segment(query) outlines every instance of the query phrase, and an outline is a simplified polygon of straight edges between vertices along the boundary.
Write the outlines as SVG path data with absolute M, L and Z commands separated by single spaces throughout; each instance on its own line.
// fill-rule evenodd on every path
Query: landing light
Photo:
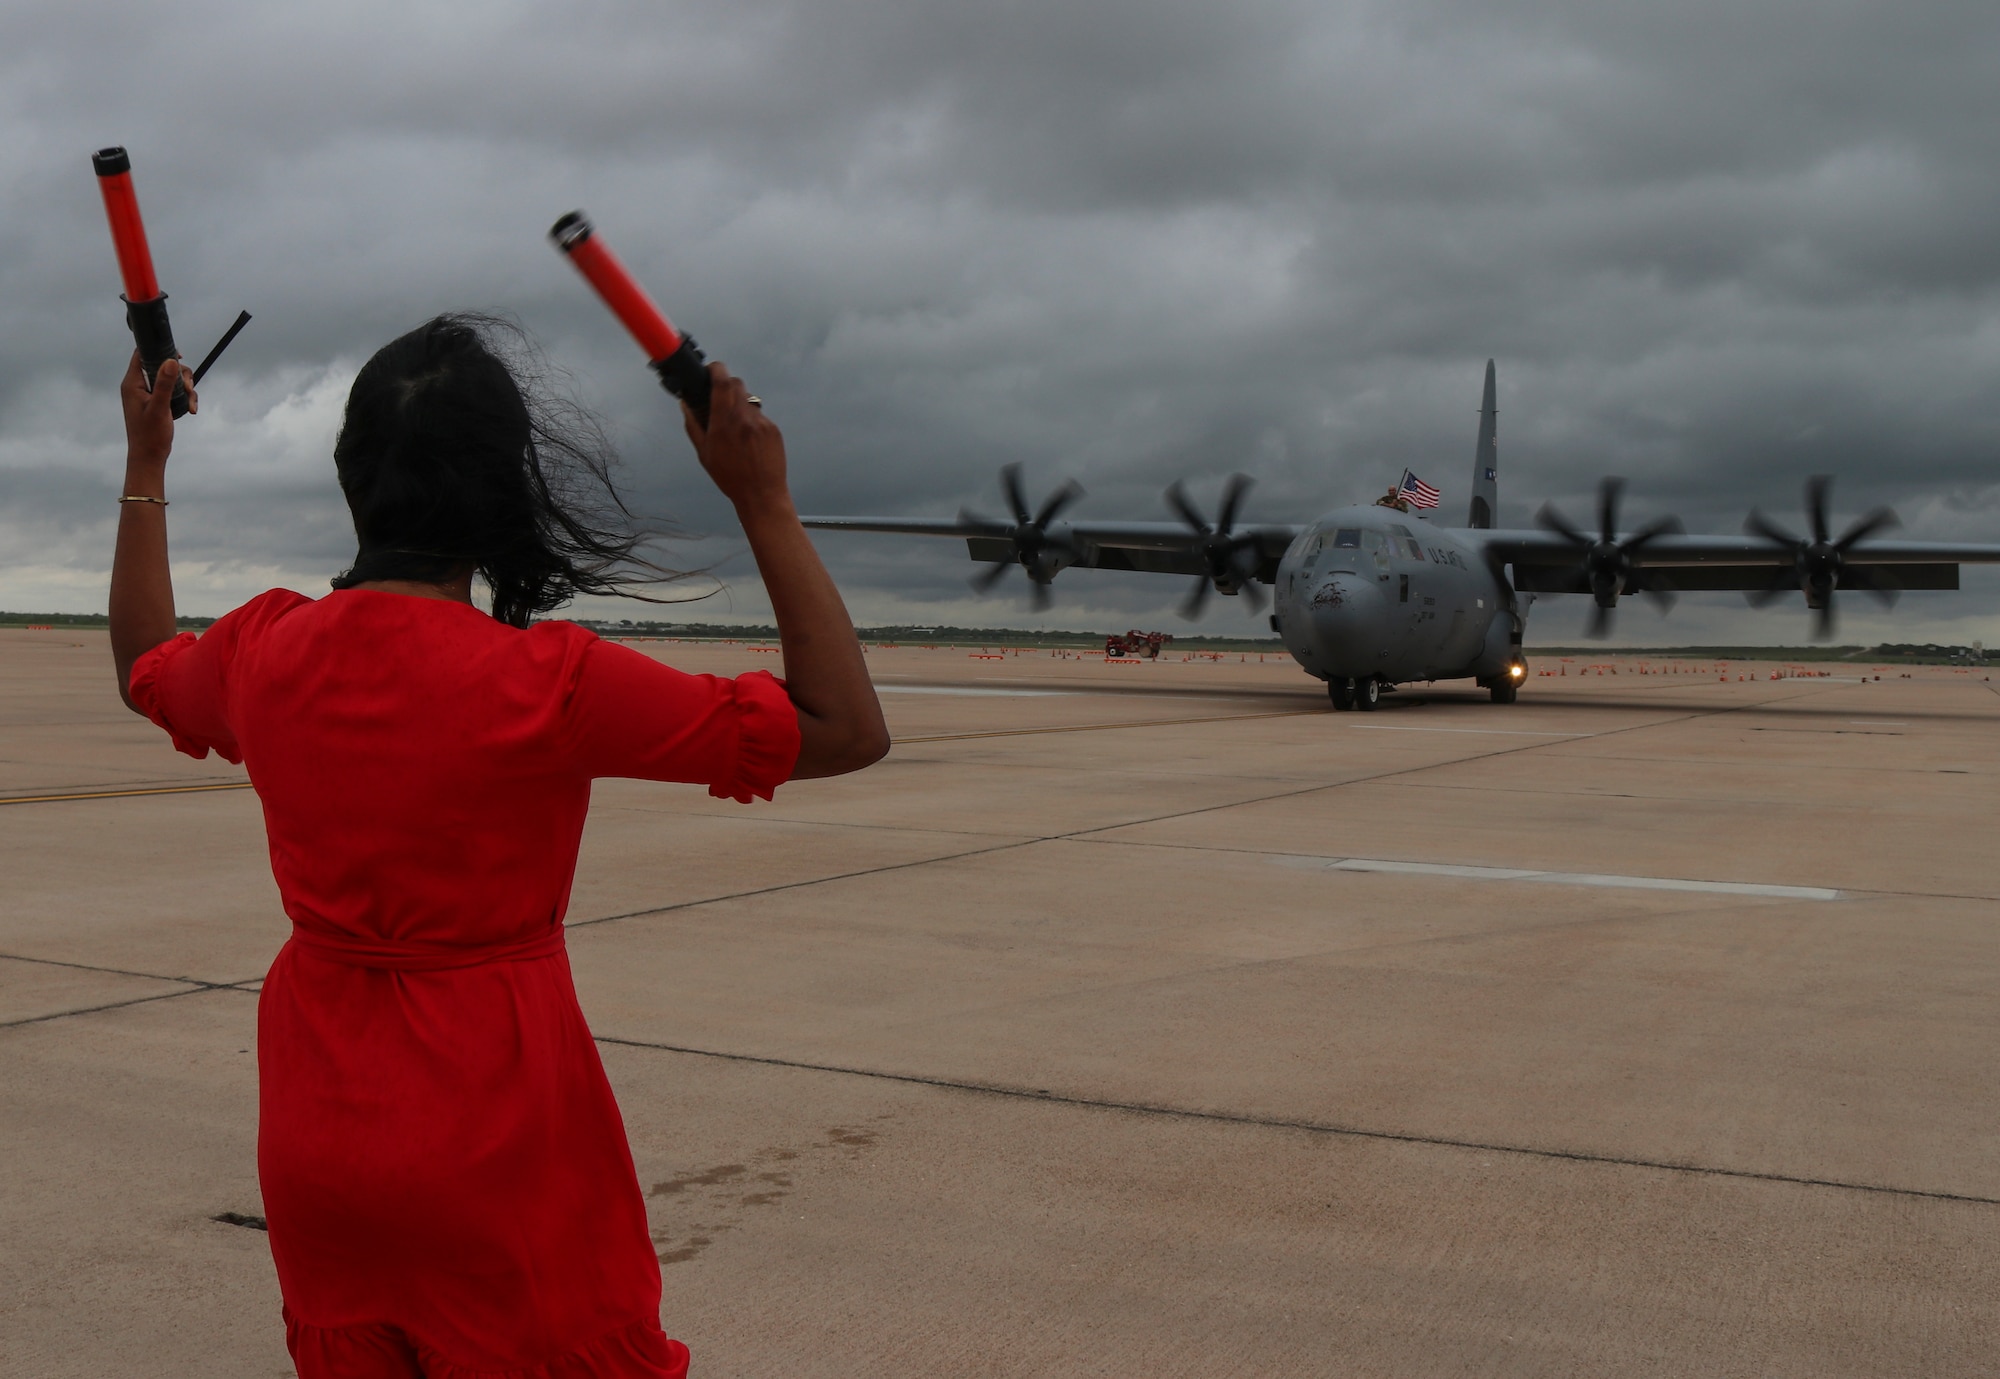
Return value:
M 1510 677 L 1517 680 L 1525 678 L 1526 672 L 1526 667 L 1518 662 L 1509 667 L 1509 673 Z

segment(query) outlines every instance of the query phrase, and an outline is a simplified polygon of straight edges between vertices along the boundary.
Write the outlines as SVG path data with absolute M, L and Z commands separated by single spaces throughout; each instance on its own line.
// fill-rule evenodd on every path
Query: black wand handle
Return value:
M 126 301 L 126 318 L 139 352 L 142 370 L 150 390 L 160 367 L 169 358 L 179 358 L 166 308 L 166 293 L 142 302 Z M 171 401 L 171 414 L 176 420 L 186 415 L 190 404 L 184 378 L 176 381 Z
M 711 382 L 704 355 L 691 337 L 682 336 L 678 348 L 664 358 L 651 361 L 650 366 L 658 375 L 664 389 L 687 405 L 703 430 L 708 426 Z

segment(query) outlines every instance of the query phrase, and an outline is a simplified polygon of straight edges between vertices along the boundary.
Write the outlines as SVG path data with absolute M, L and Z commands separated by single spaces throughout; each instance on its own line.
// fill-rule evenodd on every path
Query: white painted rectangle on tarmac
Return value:
M 1436 876 L 1458 879 L 1540 883 L 1544 884 L 1750 896 L 1781 899 L 1834 901 L 1842 895 L 1837 889 L 1743 882 L 1723 882 L 1692 879 L 1580 873 L 1364 858 L 1310 859 L 1286 859 L 1290 864 L 1311 863 L 1331 870 Z

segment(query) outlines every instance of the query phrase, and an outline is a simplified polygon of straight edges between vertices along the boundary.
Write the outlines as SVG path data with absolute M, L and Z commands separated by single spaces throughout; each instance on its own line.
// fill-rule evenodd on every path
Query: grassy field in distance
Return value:
M 1562 657 L 1604 660 L 1616 658 L 1703 660 L 1934 664 L 1983 664 L 1984 654 L 1981 648 L 1935 644 L 1885 644 L 1872 647 L 1845 645 L 1677 646 L 1526 646 L 1528 659 Z M 1102 648 L 1107 633 L 1018 629 L 902 625 L 859 628 L 863 641 L 909 645 L 1047 648 Z M 775 626 L 575 618 L 576 622 L 606 636 L 671 638 L 688 640 L 771 641 L 777 637 Z M 105 614 L 40 613 L 0 611 L 0 628 L 104 628 L 109 625 Z M 1277 637 L 1233 637 L 1173 633 L 1171 646 L 1184 650 L 1283 651 Z M 213 617 L 180 617 L 180 628 L 198 630 L 213 624 Z

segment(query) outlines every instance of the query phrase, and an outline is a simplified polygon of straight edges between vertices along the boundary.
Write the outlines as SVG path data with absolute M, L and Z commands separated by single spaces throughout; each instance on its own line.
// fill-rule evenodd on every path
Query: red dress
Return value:
M 798 751 L 797 717 L 779 681 L 761 672 L 731 680 L 683 674 L 565 622 L 514 629 L 465 604 L 355 589 L 317 600 L 273 590 L 221 619 L 199 639 L 186 634 L 147 653 L 132 670 L 132 699 L 188 753 L 245 762 L 264 809 L 272 866 L 294 932 L 273 963 L 259 1001 L 260 1178 L 291 1348 L 301 1378 L 681 1376 L 688 1352 L 659 1328 L 660 1274 L 622 1121 L 573 990 L 561 929 L 594 776 L 708 783 L 712 794 L 748 802 L 789 777 Z

